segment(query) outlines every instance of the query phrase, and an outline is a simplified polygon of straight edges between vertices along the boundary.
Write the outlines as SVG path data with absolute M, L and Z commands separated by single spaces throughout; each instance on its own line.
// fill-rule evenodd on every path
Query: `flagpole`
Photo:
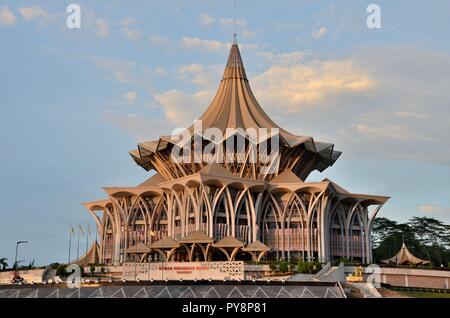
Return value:
M 71 249 L 72 233 L 72 229 L 70 229 L 69 234 L 70 232 L 69 245 L 69 249 L 68 260 L 68 264 L 70 264 L 71 256 Z
M 77 261 L 79 258 L 79 246 L 80 240 L 81 226 L 79 228 L 78 234 L 77 249 Z
M 86 241 L 86 254 L 85 254 L 87 258 L 88 250 L 88 246 L 89 236 L 90 228 L 89 230 L 89 225 L 87 225 Z

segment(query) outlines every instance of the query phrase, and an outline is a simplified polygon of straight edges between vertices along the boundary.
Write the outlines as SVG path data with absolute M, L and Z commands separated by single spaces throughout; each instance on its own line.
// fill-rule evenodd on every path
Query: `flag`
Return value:
M 83 229 L 81 225 L 79 225 L 79 229 L 81 234 L 84 235 L 84 233 Z
M 70 234 L 75 235 L 75 230 L 73 226 L 71 224 L 70 229 Z

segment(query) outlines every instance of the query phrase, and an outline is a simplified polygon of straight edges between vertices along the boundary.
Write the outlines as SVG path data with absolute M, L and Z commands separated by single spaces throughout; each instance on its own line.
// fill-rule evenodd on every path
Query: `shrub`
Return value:
M 314 265 L 315 272 L 316 270 L 317 272 L 321 270 L 322 268 L 322 263 L 318 262 L 315 262 Z
M 336 264 L 339 265 L 341 264 L 339 263 L 344 263 L 344 265 L 351 265 L 353 264 L 352 260 L 349 260 L 351 259 L 344 257 L 340 257 L 342 258 L 339 258 Z
M 307 263 L 302 260 L 299 260 L 297 264 L 297 271 L 301 273 L 306 273 L 307 271 Z
M 278 268 L 277 267 L 276 263 L 272 262 L 269 263 L 269 268 L 273 271 L 274 271 Z
M 285 273 L 289 271 L 289 266 L 288 262 L 284 261 L 281 261 L 279 264 L 279 270 L 283 273 Z
M 106 271 L 105 267 L 103 265 L 100 270 L 103 275 Z
M 93 274 L 95 273 L 95 269 L 96 269 L 95 265 L 91 265 L 90 268 L 90 273 Z

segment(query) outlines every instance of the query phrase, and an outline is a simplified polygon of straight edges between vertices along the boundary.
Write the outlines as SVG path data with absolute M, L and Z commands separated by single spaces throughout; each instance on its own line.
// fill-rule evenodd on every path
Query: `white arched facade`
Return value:
M 216 242 L 228 236 L 233 236 L 244 244 L 250 244 L 258 240 L 271 248 L 264 258 L 281 260 L 334 261 L 345 258 L 364 263 L 371 263 L 371 245 L 370 230 L 371 222 L 383 203 L 372 199 L 360 199 L 340 194 L 325 181 L 313 187 L 305 183 L 288 187 L 266 184 L 262 186 L 240 182 L 224 184 L 218 179 L 206 183 L 194 182 L 172 185 L 158 189 L 134 189 L 109 191 L 110 198 L 103 206 L 93 205 L 90 210 L 94 216 L 96 211 L 102 211 L 99 230 L 100 238 L 101 261 L 105 263 L 118 263 L 134 260 L 124 252 L 129 247 L 142 243 L 148 245 L 168 237 L 179 240 L 196 231 L 202 231 Z M 375 206 L 375 211 L 369 216 L 369 206 Z

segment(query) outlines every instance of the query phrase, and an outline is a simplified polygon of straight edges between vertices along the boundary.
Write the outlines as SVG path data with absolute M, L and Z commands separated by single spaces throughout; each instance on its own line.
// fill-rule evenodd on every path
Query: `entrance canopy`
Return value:
M 213 247 L 222 248 L 235 248 L 244 247 L 245 244 L 234 237 L 232 236 L 228 236 L 217 242 L 212 245 Z
M 270 250 L 271 248 L 267 246 L 258 240 L 257 240 L 252 243 L 248 245 L 244 248 L 242 249 L 243 251 L 254 252 L 266 252 Z
M 167 249 L 178 248 L 180 245 L 177 241 L 169 237 L 167 237 L 163 239 L 155 242 L 150 245 L 149 247 L 152 249 Z
M 212 243 L 213 239 L 205 234 L 204 232 L 200 231 L 190 232 L 186 237 L 184 237 L 178 240 L 179 243 L 184 244 L 205 244 Z
M 394 256 L 393 257 L 386 260 L 380 261 L 383 263 L 389 264 L 390 263 L 394 263 L 397 265 L 413 264 L 414 265 L 423 265 L 428 264 L 431 262 L 429 261 L 423 260 L 413 255 L 408 249 L 405 244 L 404 242 L 399 252 Z
M 271 248 L 267 246 L 258 240 L 255 241 L 242 248 L 242 251 L 247 252 L 251 254 L 254 261 L 260 261 L 262 258 Z
M 150 250 L 150 248 L 145 244 L 141 242 L 138 243 L 130 247 L 125 250 L 125 253 L 134 254 L 141 254 L 148 253 Z

